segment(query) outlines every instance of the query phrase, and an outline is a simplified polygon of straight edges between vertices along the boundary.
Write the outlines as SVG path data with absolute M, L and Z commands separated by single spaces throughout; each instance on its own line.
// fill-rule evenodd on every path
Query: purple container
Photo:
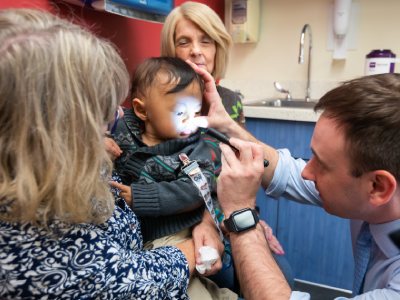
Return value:
M 365 71 L 365 75 L 369 75 L 387 73 L 394 73 L 395 65 L 395 60 L 396 56 L 391 50 L 387 49 L 376 49 L 378 50 L 373 50 L 369 53 L 366 56 Z

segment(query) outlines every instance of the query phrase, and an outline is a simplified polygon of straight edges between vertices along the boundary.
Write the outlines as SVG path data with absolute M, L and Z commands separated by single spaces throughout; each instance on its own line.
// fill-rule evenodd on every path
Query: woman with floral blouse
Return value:
M 121 58 L 110 44 L 95 37 L 84 29 L 41 11 L 22 9 L 0 10 L 0 124 L 0 287 L 0 299 L 187 299 L 186 291 L 190 274 L 194 267 L 193 244 L 191 240 L 174 247 L 163 247 L 150 251 L 144 251 L 139 223 L 135 215 L 124 201 L 114 200 L 108 186 L 111 163 L 103 143 L 103 129 L 111 119 L 117 107 L 126 97 L 129 84 L 128 74 Z

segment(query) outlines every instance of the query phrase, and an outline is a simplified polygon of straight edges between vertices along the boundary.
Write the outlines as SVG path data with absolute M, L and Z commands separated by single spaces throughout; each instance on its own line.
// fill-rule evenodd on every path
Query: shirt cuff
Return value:
M 289 300 L 310 300 L 311 298 L 309 293 L 297 291 L 292 291 L 291 296 Z

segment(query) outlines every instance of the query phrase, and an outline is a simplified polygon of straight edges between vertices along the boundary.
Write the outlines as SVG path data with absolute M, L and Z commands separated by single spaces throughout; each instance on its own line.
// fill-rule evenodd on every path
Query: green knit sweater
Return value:
M 181 171 L 182 165 L 177 155 L 184 153 L 192 160 L 196 160 L 207 179 L 213 199 L 216 206 L 216 177 L 220 170 L 220 152 L 217 141 L 199 130 L 188 138 L 180 139 L 173 139 L 150 147 L 144 144 L 141 138 L 142 121 L 131 110 L 125 110 L 124 117 L 118 122 L 114 137 L 124 154 L 116 160 L 115 165 L 116 172 L 120 175 L 123 183 L 131 186 L 132 198 L 132 208 L 139 218 L 141 223 L 144 242 L 179 232 L 184 229 L 189 228 L 201 221 L 205 205 L 200 193 L 189 177 Z

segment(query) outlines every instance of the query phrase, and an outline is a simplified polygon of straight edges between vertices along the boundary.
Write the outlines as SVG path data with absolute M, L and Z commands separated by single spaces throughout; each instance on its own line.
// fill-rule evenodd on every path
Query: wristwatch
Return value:
M 245 208 L 245 209 L 238 210 L 233 212 L 228 219 L 224 220 L 224 224 L 226 229 L 230 232 L 234 232 L 238 233 L 253 228 L 255 228 L 259 220 L 257 213 L 255 210 L 249 208 Z

